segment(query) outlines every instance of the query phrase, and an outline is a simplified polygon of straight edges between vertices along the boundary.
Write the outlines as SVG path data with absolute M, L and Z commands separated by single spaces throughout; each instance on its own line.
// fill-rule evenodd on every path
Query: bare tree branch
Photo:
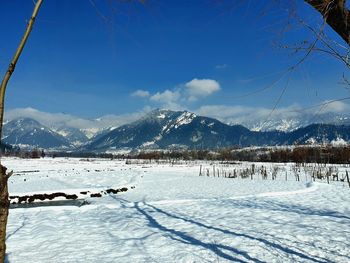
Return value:
M 310 5 L 322 15 L 328 25 L 340 36 L 344 39 L 349 46 L 350 44 L 350 12 L 346 6 L 346 0 L 303 0 Z
M 16 65 L 26 43 L 34 24 L 36 17 L 41 5 L 43 0 L 37 0 L 31 17 L 29 21 L 25 32 L 20 42 L 5 74 L 0 85 L 0 142 L 2 133 L 4 112 L 4 102 L 7 85 L 15 69 Z M 5 262 L 6 240 L 6 227 L 7 223 L 9 206 L 8 193 L 8 178 L 13 173 L 6 173 L 7 168 L 0 164 L 0 262 Z

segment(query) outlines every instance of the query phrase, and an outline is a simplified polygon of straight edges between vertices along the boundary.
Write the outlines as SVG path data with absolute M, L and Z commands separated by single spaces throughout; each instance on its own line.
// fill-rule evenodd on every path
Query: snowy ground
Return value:
M 126 165 L 124 161 L 94 159 L 90 161 L 64 158 L 31 160 L 9 158 L 1 160 L 6 166 L 15 171 L 9 182 L 11 195 L 45 192 L 77 192 L 84 190 L 128 187 L 129 191 L 115 195 L 107 195 L 101 198 L 88 198 L 90 204 L 82 206 L 50 206 L 30 208 L 18 208 L 10 210 L 8 226 L 7 248 L 8 262 L 230 262 L 350 262 L 350 190 L 345 183 L 306 183 L 311 180 L 306 176 L 301 176 L 301 181 L 297 182 L 290 177 L 285 181 L 285 172 L 291 173 L 288 165 L 280 165 L 284 169 L 278 180 L 216 178 L 199 175 L 199 163 L 179 165 Z M 242 164 L 248 167 L 252 164 Z

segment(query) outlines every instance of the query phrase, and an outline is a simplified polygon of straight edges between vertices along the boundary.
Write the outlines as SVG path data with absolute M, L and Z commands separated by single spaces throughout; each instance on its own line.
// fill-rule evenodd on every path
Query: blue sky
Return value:
M 240 1 L 215 1 L 209 0 L 149 1 L 144 5 L 137 3 L 131 4 L 102 0 L 45 0 L 38 16 L 35 26 L 8 87 L 6 106 L 7 111 L 29 107 L 44 112 L 68 114 L 85 118 L 95 118 L 106 115 L 124 115 L 156 108 L 186 109 L 208 115 L 218 115 L 217 109 L 225 109 L 235 115 L 235 109 L 270 109 L 275 106 L 287 82 L 288 85 L 276 108 L 305 107 L 338 98 L 349 96 L 349 91 L 339 84 L 343 74 L 348 71 L 340 62 L 326 55 L 313 54 L 293 72 L 284 77 L 273 87 L 261 92 L 247 96 L 241 96 L 266 87 L 280 78 L 282 72 L 297 62 L 303 56 L 278 48 L 276 43 L 298 43 L 310 37 L 306 29 L 294 24 L 286 34 L 280 36 L 280 31 L 289 23 L 287 6 L 267 5 L 270 1 L 243 1 L 242 5 L 232 4 Z M 2 37 L 0 44 L 0 70 L 4 73 L 25 28 L 25 24 L 33 9 L 33 2 L 29 0 L 1 0 L 0 5 L 0 30 Z M 297 1 L 296 10 L 299 16 L 314 25 L 321 23 L 320 16 L 302 1 Z M 336 105 L 336 110 L 349 111 L 345 101 Z M 326 33 L 340 43 L 344 44 L 340 38 L 327 28 Z

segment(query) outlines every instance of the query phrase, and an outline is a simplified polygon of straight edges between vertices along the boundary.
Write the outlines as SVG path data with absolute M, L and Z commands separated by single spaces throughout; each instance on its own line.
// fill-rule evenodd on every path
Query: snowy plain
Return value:
M 77 193 L 83 190 L 100 190 L 111 188 L 128 187 L 128 192 L 104 195 L 100 198 L 85 198 L 90 203 L 82 206 L 68 205 L 10 209 L 7 233 L 7 262 L 350 262 L 350 190 L 346 183 L 340 182 L 313 182 L 305 173 L 299 182 L 292 178 L 292 164 L 279 164 L 281 173 L 276 180 L 263 180 L 257 176 L 254 180 L 246 179 L 199 176 L 199 166 L 212 167 L 209 162 L 196 162 L 177 164 L 127 164 L 123 161 L 102 159 L 46 158 L 33 160 L 12 158 L 3 158 L 2 163 L 15 173 L 9 180 L 10 195 L 22 195 L 30 193 L 45 193 L 56 192 Z M 252 163 L 238 163 L 231 167 L 250 167 Z M 257 162 L 256 166 L 267 165 L 269 173 L 275 164 L 262 164 Z M 339 166 L 340 172 L 345 172 L 346 167 Z

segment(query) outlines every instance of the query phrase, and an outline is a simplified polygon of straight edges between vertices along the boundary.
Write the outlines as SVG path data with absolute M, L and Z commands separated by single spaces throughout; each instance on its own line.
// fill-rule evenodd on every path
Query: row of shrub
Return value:
M 127 158 L 150 159 L 168 159 L 199 160 L 237 161 L 242 161 L 275 162 L 285 162 L 308 163 L 350 163 L 350 146 L 341 147 L 325 146 L 316 146 L 312 147 L 300 146 L 301 147 L 285 148 L 257 148 L 235 149 L 226 148 L 215 151 L 198 150 L 170 152 L 166 152 L 162 151 L 158 152 L 142 152 L 132 156 L 127 156 Z
M 42 150 L 36 149 L 29 151 L 14 150 L 10 151 L 4 151 L 2 155 L 12 156 L 16 156 L 24 158 L 38 158 L 46 156 L 51 157 L 72 157 L 85 158 L 134 159 L 157 160 L 198 160 L 233 161 L 271 162 L 285 162 L 308 163 L 337 163 L 350 164 L 350 146 L 335 147 L 333 146 L 300 146 L 298 147 L 286 147 L 246 148 L 242 149 L 232 148 L 224 148 L 217 150 L 184 150 L 144 151 L 127 154 L 95 153 L 91 152 L 50 152 L 46 153 Z

